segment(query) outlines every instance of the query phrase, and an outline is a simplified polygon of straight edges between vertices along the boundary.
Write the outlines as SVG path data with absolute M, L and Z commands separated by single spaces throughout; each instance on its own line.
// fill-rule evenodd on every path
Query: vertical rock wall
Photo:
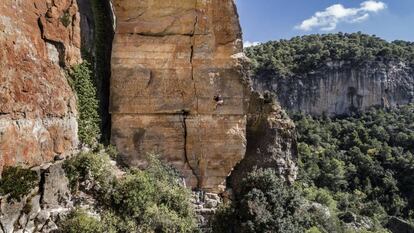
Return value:
M 329 62 L 311 73 L 294 76 L 285 78 L 271 75 L 265 75 L 254 78 L 255 87 L 263 91 L 269 91 L 274 93 L 282 106 L 284 108 L 294 112 L 302 112 L 318 116 L 323 115 L 332 116 L 367 110 L 372 107 L 379 107 L 390 108 L 414 102 L 414 69 L 402 61 L 381 62 L 383 61 L 368 62 L 358 65 L 354 65 L 349 62 L 343 61 L 338 62 Z
M 293 183 L 297 176 L 298 170 L 297 163 L 297 155 L 296 132 L 294 123 L 283 110 L 278 103 L 274 100 L 276 96 L 270 95 L 261 96 L 258 92 L 253 91 L 250 96 L 250 102 L 247 117 L 247 143 L 246 156 L 234 169 L 229 179 L 229 185 L 237 196 L 241 188 L 240 183 L 248 174 L 257 168 L 274 168 L 279 176 L 289 183 Z
M 4 166 L 23 165 L 31 166 L 38 165 L 51 160 L 58 155 L 67 155 L 77 144 L 76 104 L 74 95 L 65 77 L 64 68 L 80 62 L 80 36 L 78 8 L 75 0 L 2 0 L 0 7 L 0 145 L 0 172 Z
M 112 139 L 122 154 L 125 163 L 132 166 L 145 166 L 145 157 L 152 152 L 159 154 L 183 173 L 189 186 L 217 192 L 224 188 L 226 178 L 234 167 L 244 157 L 246 142 L 245 134 L 246 128 L 246 106 L 248 90 L 243 80 L 244 76 L 240 61 L 243 57 L 242 48 L 241 31 L 235 6 L 233 0 L 113 0 L 117 24 L 113 46 L 111 89 Z

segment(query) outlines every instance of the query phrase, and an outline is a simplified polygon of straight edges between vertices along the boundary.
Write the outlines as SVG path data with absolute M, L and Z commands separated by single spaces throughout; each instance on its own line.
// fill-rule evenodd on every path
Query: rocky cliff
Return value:
M 256 168 L 272 168 L 276 170 L 277 174 L 287 182 L 292 183 L 296 178 L 298 170 L 296 162 L 297 158 L 296 130 L 293 122 L 284 111 L 279 104 L 274 101 L 275 95 L 267 95 L 263 96 L 253 90 L 250 95 L 250 99 L 247 116 L 247 144 L 245 157 L 235 167 L 229 178 L 229 186 L 237 194 L 241 188 L 240 184 L 245 177 Z
M 75 0 L 26 1 L 4 0 L 0 6 L 0 144 L 0 171 L 4 166 L 21 165 L 38 165 L 51 160 L 56 156 L 64 156 L 71 153 L 72 149 L 77 145 L 76 99 L 66 79 L 64 69 L 80 61 L 80 19 L 77 5 Z
M 28 194 L 24 196 L 18 201 L 14 200 L 10 201 L 7 197 L 0 197 L 0 233 L 26 232 L 55 232 L 58 228 L 57 223 L 65 217 L 74 207 L 74 200 L 69 189 L 69 181 L 63 168 L 62 169 L 63 162 L 60 161 L 54 164 L 48 163 L 32 169 L 37 175 L 34 183 L 34 187 Z
M 112 141 L 122 154 L 122 162 L 132 167 L 145 167 L 147 154 L 153 153 L 160 154 L 166 162 L 173 164 L 183 175 L 188 186 L 214 192 L 222 192 L 226 186 L 226 180 L 236 165 L 243 167 L 238 170 L 245 172 L 256 164 L 259 149 L 266 150 L 260 157 L 272 156 L 270 167 L 280 165 L 281 173 L 291 180 L 291 163 L 294 159 L 294 127 L 280 115 L 280 108 L 256 106 L 256 100 L 248 102 L 252 94 L 242 46 L 241 32 L 234 0 L 215 0 L 209 1 L 196 0 L 174 1 L 124 1 L 116 0 L 112 2 L 116 19 L 116 28 L 111 61 L 112 76 L 111 80 L 110 111 L 112 115 Z M 6 0 L 0 9 L 0 43 L 2 47 L 0 83 L 0 167 L 20 165 L 30 167 L 44 164 L 57 157 L 62 158 L 71 153 L 78 144 L 76 98 L 68 84 L 65 72 L 72 66 L 81 62 L 81 48 L 95 55 L 95 74 L 106 73 L 102 77 L 108 76 L 110 72 L 106 72 L 111 37 L 96 33 L 96 24 L 105 24 L 112 30 L 112 19 L 98 23 L 93 2 L 85 0 L 18 1 Z M 105 79 L 97 78 L 101 101 L 108 85 Z M 100 56 L 96 55 L 99 45 L 106 48 Z M 241 163 L 249 146 L 247 156 L 248 162 Z M 250 145 L 247 140 L 246 132 L 252 135 Z M 104 102 L 101 107 L 102 113 L 107 110 Z M 278 157 L 287 158 L 285 162 L 277 161 Z M 266 148 L 265 144 L 272 144 L 272 149 Z M 280 133 L 285 130 L 289 131 L 285 136 Z M 267 127 L 273 128 L 267 132 Z
M 244 157 L 246 146 L 246 110 L 248 95 L 248 90 L 241 63 L 243 59 L 241 33 L 234 1 L 230 0 L 189 0 L 171 1 L 128 1 L 114 0 L 114 5 L 117 24 L 113 46 L 111 91 L 112 141 L 122 153 L 124 162 L 131 166 L 145 166 L 145 156 L 152 152 L 159 154 L 183 173 L 187 184 L 192 187 L 216 191 L 224 189 L 226 178 L 237 163 Z
M 314 115 L 329 115 L 327 116 L 346 114 L 353 112 L 366 110 L 374 106 L 389 108 L 414 102 L 414 69 L 402 61 L 387 61 L 389 62 L 378 61 L 366 62 L 359 65 L 354 65 L 346 61 L 339 62 L 329 62 L 311 72 L 304 74 L 286 77 L 278 76 L 273 74 L 257 76 L 254 79 L 254 84 L 256 88 L 262 91 L 269 91 L 275 93 L 280 104 L 286 109 L 295 112 L 299 112 L 308 113 Z
M 109 85 L 106 79 L 112 71 L 110 90 L 110 105 L 109 110 L 112 115 L 112 141 L 120 151 L 122 163 L 134 167 L 145 167 L 147 155 L 153 153 L 159 154 L 182 173 L 188 186 L 197 190 L 194 201 L 201 225 L 206 226 L 222 199 L 217 193 L 221 193 L 227 188 L 226 179 L 236 191 L 238 183 L 253 167 L 274 167 L 288 182 L 296 178 L 296 146 L 294 125 L 284 113 L 280 106 L 252 91 L 248 76 L 248 63 L 243 53 L 241 34 L 236 8 L 233 0 L 208 0 L 152 1 L 113 0 L 113 5 L 117 23 L 111 59 L 110 60 L 112 34 L 111 1 L 105 1 L 100 7 L 105 10 L 105 15 L 98 16 L 96 2 L 85 0 L 35 0 L 27 1 L 5 0 L 0 8 L 0 71 L 0 172 L 5 167 L 23 165 L 35 173 L 33 187 L 19 199 L 10 199 L 11 194 L 2 189 L 0 199 L 0 232 L 53 232 L 70 211 L 78 207 L 99 205 L 98 201 L 82 192 L 74 194 L 69 191 L 68 175 L 62 167 L 63 161 L 50 161 L 63 158 L 72 153 L 78 144 L 78 130 L 76 96 L 71 89 L 66 78 L 68 69 L 81 62 L 81 49 L 92 57 L 97 85 L 100 92 L 102 127 L 104 134 L 108 118 L 106 105 Z M 16 178 L 10 176 L 1 180 L 0 184 L 6 186 Z M 122 177 L 123 173 L 111 163 L 117 172 L 106 172 Z

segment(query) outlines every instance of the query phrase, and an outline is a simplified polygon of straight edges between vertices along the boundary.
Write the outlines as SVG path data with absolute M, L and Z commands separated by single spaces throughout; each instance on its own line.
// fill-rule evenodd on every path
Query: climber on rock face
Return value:
M 215 96 L 214 95 L 214 100 L 216 103 L 215 109 L 217 109 L 217 107 L 224 104 L 224 101 L 221 95 L 219 94 Z

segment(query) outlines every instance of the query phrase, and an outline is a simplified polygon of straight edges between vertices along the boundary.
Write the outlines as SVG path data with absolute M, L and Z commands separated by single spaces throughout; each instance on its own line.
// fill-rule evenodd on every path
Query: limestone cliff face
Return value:
M 311 73 L 298 76 L 282 78 L 283 77 L 275 77 L 271 75 L 255 77 L 254 83 L 257 88 L 263 91 L 267 90 L 276 94 L 279 101 L 284 108 L 296 112 L 300 112 L 309 113 L 313 115 L 320 115 L 324 114 L 329 115 L 348 114 L 354 111 L 365 110 L 373 106 L 392 107 L 409 103 L 414 102 L 414 69 L 401 62 L 394 61 L 392 62 L 368 62 L 358 66 L 354 66 L 346 62 L 337 62 L 329 63 L 315 71 Z
M 229 178 L 230 182 L 230 187 L 235 191 L 236 195 L 240 189 L 240 183 L 248 174 L 256 168 L 273 168 L 285 180 L 290 184 L 296 179 L 298 170 L 297 165 L 297 155 L 296 132 L 294 123 L 283 110 L 278 103 L 274 102 L 275 96 L 269 95 L 262 96 L 258 92 L 253 91 L 250 96 L 250 102 L 247 117 L 247 146 L 245 158 L 235 167 Z
M 63 68 L 78 63 L 80 59 L 80 43 L 79 18 L 76 0 L 39 0 L 27 1 L 3 0 L 0 6 L 0 143 L 0 172 L 4 166 L 21 165 L 38 165 L 51 160 L 57 155 L 67 155 L 77 144 L 77 129 L 75 96 L 68 85 Z
M 122 153 L 124 162 L 132 166 L 144 166 L 147 153 L 158 153 L 182 172 L 189 186 L 206 190 L 219 191 L 224 189 L 226 178 L 237 163 L 243 158 L 246 148 L 246 116 L 248 91 L 241 63 L 243 59 L 241 33 L 236 10 L 233 0 L 144 0 L 140 1 L 126 0 L 113 0 L 117 22 L 117 26 L 113 45 L 111 89 L 112 141 Z

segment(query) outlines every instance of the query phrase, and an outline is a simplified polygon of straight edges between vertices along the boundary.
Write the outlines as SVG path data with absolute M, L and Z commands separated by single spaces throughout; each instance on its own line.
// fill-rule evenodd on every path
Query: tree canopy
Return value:
M 352 215 L 368 218 L 373 222 L 382 223 L 387 220 L 387 216 L 396 216 L 406 219 L 414 219 L 414 126 L 413 122 L 414 116 L 414 105 L 408 105 L 392 111 L 377 109 L 358 115 L 344 118 L 313 118 L 308 116 L 298 115 L 294 116 L 298 131 L 298 147 L 300 162 L 300 173 L 298 181 L 301 186 L 305 187 L 305 196 L 312 201 L 318 202 L 332 209 L 343 222 Z
M 255 74 L 269 73 L 284 76 L 289 76 L 311 72 L 328 62 L 333 61 L 347 61 L 355 64 L 359 64 L 370 61 L 387 61 L 394 60 L 403 61 L 413 66 L 414 64 L 414 43 L 401 40 L 390 42 L 375 36 L 367 35 L 360 32 L 350 34 L 346 33 L 328 34 L 318 34 L 294 37 L 288 40 L 271 41 L 252 47 L 246 48 L 245 52 L 252 61 Z

